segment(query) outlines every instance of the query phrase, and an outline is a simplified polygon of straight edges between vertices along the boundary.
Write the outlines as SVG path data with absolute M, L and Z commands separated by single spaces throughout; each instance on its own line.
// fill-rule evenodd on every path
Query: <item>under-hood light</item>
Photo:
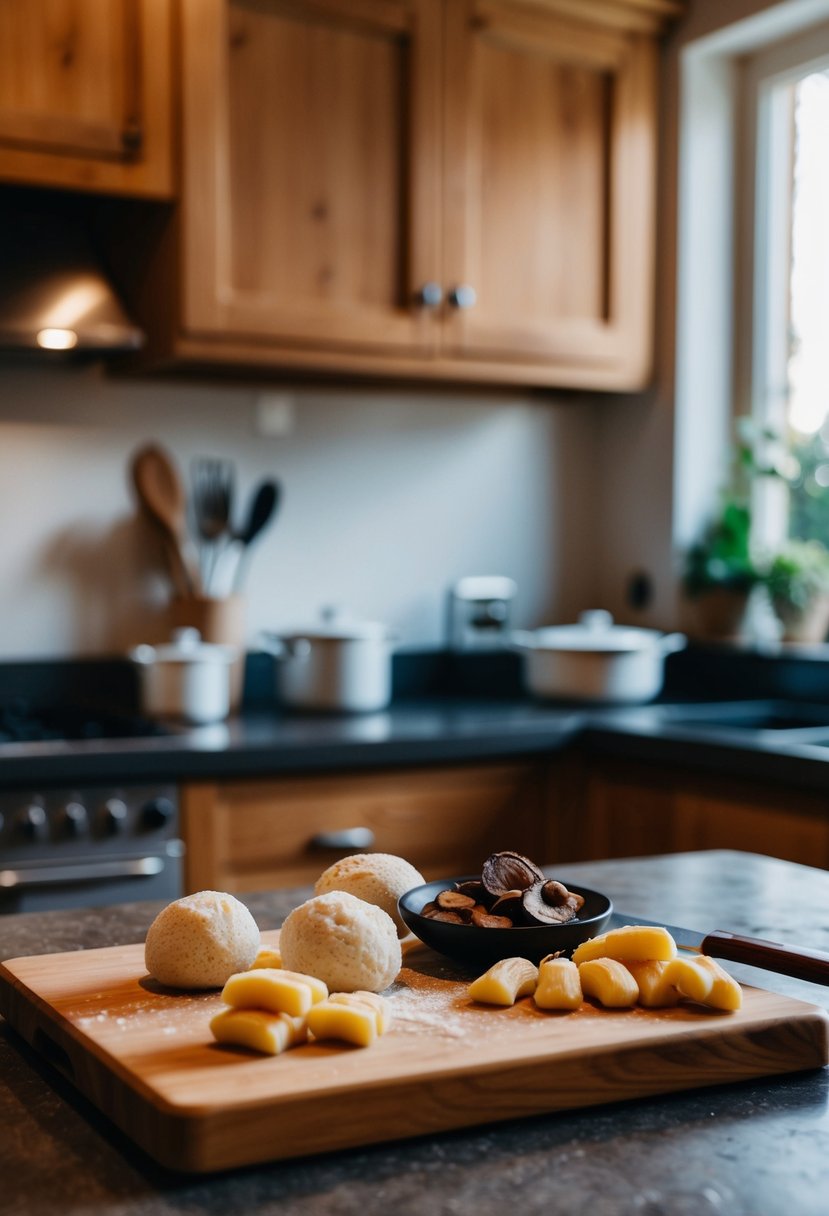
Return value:
M 92 210 L 87 200 L 53 195 L 49 192 L 0 187 L 0 351 L 38 351 L 104 354 L 135 350 L 143 344 L 143 333 L 128 316 L 105 272 L 93 239 L 94 226 Z
M 77 346 L 78 336 L 74 331 L 68 329 L 50 328 L 43 328 L 36 335 L 37 346 L 45 350 L 69 350 Z

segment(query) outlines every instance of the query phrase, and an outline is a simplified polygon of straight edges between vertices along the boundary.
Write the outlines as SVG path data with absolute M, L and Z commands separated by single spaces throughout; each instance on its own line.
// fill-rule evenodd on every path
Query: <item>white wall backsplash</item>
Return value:
M 166 445 L 186 477 L 193 456 L 220 455 L 234 458 L 243 502 L 261 476 L 278 476 L 285 490 L 281 515 L 252 552 L 247 581 L 247 634 L 252 645 L 259 630 L 308 626 L 324 604 L 339 603 L 355 616 L 383 620 L 395 628 L 406 648 L 439 646 L 445 641 L 447 588 L 463 574 L 509 574 L 520 587 L 515 622 L 523 627 L 566 620 L 597 602 L 595 480 L 595 409 L 587 399 L 557 403 L 523 394 L 452 393 L 448 391 L 292 390 L 294 423 L 290 434 L 273 439 L 257 432 L 257 388 L 106 377 L 99 367 L 0 366 L 0 660 L 120 653 L 135 641 L 158 638 L 168 590 L 157 539 L 138 517 L 127 472 L 130 454 L 150 438 Z

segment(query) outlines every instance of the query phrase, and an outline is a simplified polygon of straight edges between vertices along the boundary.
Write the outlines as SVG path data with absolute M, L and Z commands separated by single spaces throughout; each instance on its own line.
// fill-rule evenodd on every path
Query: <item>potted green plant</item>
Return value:
M 829 630 L 829 550 L 818 540 L 792 540 L 775 555 L 769 565 L 765 581 L 771 603 L 776 616 L 782 625 L 784 641 L 819 643 L 824 641 Z
M 704 637 L 723 638 L 739 637 L 743 629 L 752 590 L 763 581 L 763 571 L 755 561 L 750 549 L 751 529 L 751 515 L 749 505 L 726 498 L 717 517 L 709 524 L 701 539 L 690 548 L 686 556 L 683 578 L 683 589 L 692 606 L 698 632 Z
M 765 567 L 755 555 L 752 540 L 752 521 L 751 498 L 755 479 L 762 476 L 785 477 L 785 465 L 780 453 L 778 435 L 768 428 L 759 427 L 749 418 L 737 419 L 737 439 L 734 447 L 728 484 L 722 493 L 718 511 L 709 523 L 700 538 L 686 553 L 682 582 L 684 592 L 692 607 L 695 629 L 699 636 L 724 639 L 739 637 L 744 631 L 750 597 L 753 590 L 764 581 Z

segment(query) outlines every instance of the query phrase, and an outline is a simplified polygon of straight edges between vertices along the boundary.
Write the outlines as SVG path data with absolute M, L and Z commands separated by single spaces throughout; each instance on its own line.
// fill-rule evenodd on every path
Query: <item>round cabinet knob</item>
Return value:
M 452 289 L 449 295 L 449 302 L 454 308 L 461 309 L 468 309 L 473 307 L 477 301 L 477 295 L 475 290 L 471 285 L 465 284 L 461 284 Z
M 84 805 L 76 801 L 70 801 L 63 808 L 61 819 L 61 827 L 64 834 L 69 837 L 76 837 L 84 835 L 88 829 L 88 814 Z
M 172 820 L 174 815 L 174 807 L 172 801 L 168 798 L 161 796 L 150 799 L 143 807 L 141 814 L 143 826 L 147 829 L 161 829 Z
M 440 306 L 443 299 L 443 289 L 439 283 L 432 281 L 428 281 L 421 286 L 415 295 L 415 301 L 424 308 L 429 309 L 434 309 Z
M 104 829 L 108 834 L 114 835 L 124 830 L 128 816 L 128 809 L 126 805 L 121 799 L 112 798 L 107 800 L 102 809 L 102 821 Z
M 43 807 L 37 804 L 31 804 L 20 811 L 16 816 L 14 822 L 15 833 L 20 837 L 30 842 L 45 839 L 48 834 L 48 823 L 46 813 Z

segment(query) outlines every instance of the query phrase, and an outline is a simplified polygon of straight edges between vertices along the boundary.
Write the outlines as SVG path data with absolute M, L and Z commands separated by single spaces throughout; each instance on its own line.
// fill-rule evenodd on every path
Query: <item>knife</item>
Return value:
M 679 948 L 738 963 L 745 964 L 820 984 L 829 985 L 829 954 L 818 950 L 792 946 L 749 937 L 722 930 L 716 930 L 704 936 L 692 930 L 666 925 L 661 922 L 614 912 L 608 928 L 617 928 L 623 925 L 661 926 L 667 929 Z

